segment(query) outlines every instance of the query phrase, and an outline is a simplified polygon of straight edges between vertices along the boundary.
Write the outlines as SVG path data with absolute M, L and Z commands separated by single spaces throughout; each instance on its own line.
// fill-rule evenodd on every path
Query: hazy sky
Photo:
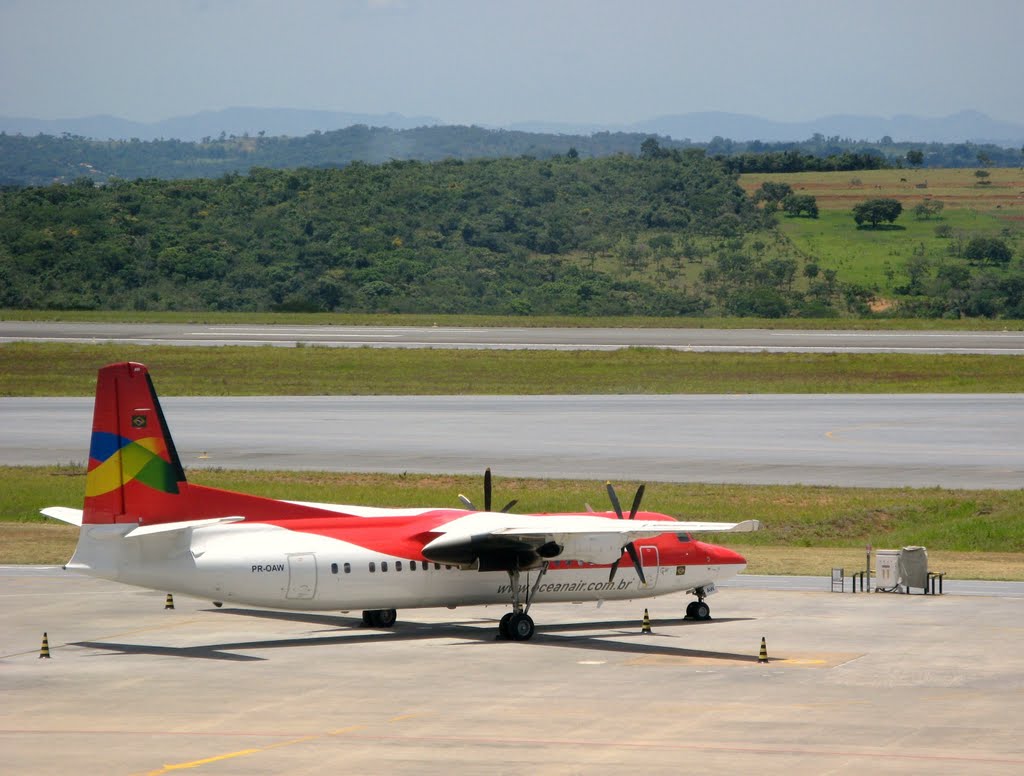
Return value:
M 714 110 L 753 114 L 777 120 L 806 120 L 837 113 L 938 116 L 974 108 L 999 119 L 1024 122 L 1024 0 L 415 0 L 0 0 L 0 115 L 60 118 L 107 114 L 145 121 L 233 106 L 288 107 L 433 116 L 452 123 L 501 124 L 527 120 L 627 123 L 666 114 Z

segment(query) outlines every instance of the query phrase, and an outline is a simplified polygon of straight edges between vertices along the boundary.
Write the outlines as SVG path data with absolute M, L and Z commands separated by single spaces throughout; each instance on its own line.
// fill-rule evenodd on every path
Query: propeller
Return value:
M 487 467 L 484 475 L 484 512 L 490 512 L 492 504 L 492 476 L 490 467 Z M 463 494 L 458 494 L 458 498 L 466 508 L 475 511 L 479 511 L 472 501 Z M 504 513 L 509 511 L 518 503 L 518 499 L 513 499 L 506 504 L 500 511 Z
M 640 557 L 634 544 L 631 540 L 624 548 L 629 555 L 635 569 L 642 584 L 647 585 Z M 608 495 L 618 519 L 625 519 L 618 497 L 612 484 L 607 481 L 606 486 Z M 630 511 L 628 520 L 634 520 L 637 513 L 645 490 L 645 485 L 641 484 L 636 491 Z M 621 557 L 615 560 L 610 569 L 609 582 L 613 581 L 617 571 Z

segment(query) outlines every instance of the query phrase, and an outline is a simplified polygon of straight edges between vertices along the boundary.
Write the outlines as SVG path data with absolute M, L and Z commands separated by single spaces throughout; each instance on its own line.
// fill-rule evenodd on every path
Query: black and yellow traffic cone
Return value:
M 165 610 L 168 609 L 174 610 L 174 605 L 172 593 L 168 593 L 166 598 L 165 605 Z
M 48 642 L 47 632 L 44 632 L 39 656 L 40 660 L 41 658 L 50 659 L 51 657 Z
M 647 609 L 645 608 L 643 616 L 642 625 L 642 634 L 651 634 L 652 632 L 650 619 L 649 614 Z
M 768 658 L 766 646 L 766 642 L 764 637 L 762 637 L 761 641 L 759 654 L 758 659 L 758 663 L 769 663 Z

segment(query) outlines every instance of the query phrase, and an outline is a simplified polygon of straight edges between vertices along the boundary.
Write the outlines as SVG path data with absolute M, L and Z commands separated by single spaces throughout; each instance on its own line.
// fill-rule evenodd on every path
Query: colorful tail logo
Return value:
M 90 468 L 86 482 L 86 497 L 103 495 L 121 487 L 131 481 L 139 482 L 155 490 L 171 494 L 178 494 L 177 473 L 168 461 L 169 455 L 163 439 L 158 437 L 147 437 L 133 440 L 108 432 L 94 431 L 92 435 L 90 454 Z M 145 415 L 133 416 L 133 425 L 140 423 L 144 427 Z

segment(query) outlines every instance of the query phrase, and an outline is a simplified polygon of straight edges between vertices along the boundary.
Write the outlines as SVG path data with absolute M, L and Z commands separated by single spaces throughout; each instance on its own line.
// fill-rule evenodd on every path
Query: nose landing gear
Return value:
M 704 588 L 698 588 L 692 591 L 697 595 L 698 600 L 689 603 L 686 609 L 686 618 L 700 621 L 711 620 L 710 606 L 704 602 L 707 594 Z

